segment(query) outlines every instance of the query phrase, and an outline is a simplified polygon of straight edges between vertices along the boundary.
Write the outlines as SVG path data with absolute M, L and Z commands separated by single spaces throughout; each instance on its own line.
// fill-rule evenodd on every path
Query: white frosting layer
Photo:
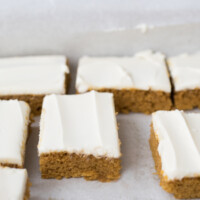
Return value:
M 109 93 L 99 93 L 92 91 L 88 93 L 77 95 L 49 95 L 44 98 L 40 127 L 40 136 L 38 148 L 39 150 L 39 154 L 57 151 L 66 151 L 70 153 L 91 154 L 95 156 L 105 156 L 118 158 L 120 155 L 120 151 L 117 128 L 113 99 L 113 94 Z
M 26 185 L 28 177 L 26 169 L 19 169 L 4 167 L 6 168 L 0 167 L 0 199 L 3 200 L 23 200 L 26 189 Z
M 69 73 L 69 69 L 66 65 L 66 58 L 63 56 L 35 56 L 31 57 L 24 57 L 4 58 L 0 59 L 0 95 L 19 94 L 48 94 L 52 93 L 65 94 L 65 73 Z
M 80 93 L 88 91 L 90 89 L 113 88 L 115 89 L 132 88 L 143 90 L 148 90 L 150 89 L 155 90 L 159 90 L 167 92 L 171 92 L 171 88 L 165 61 L 165 56 L 159 52 L 155 53 L 151 51 L 145 51 L 136 54 L 135 56 L 131 57 L 84 57 L 80 59 L 78 69 L 76 83 L 76 90 Z
M 25 148 L 24 150 L 23 146 L 26 141 L 27 137 L 27 132 L 29 120 L 30 109 L 27 103 L 23 102 L 24 101 L 12 100 L 6 101 L 2 100 L 1 102 L 0 100 L 0 163 L 15 164 L 22 166 L 24 161 L 24 154 Z
M 162 165 L 162 169 L 164 173 L 168 178 L 170 180 L 181 179 L 185 177 L 193 177 L 200 176 L 200 113 L 185 113 L 182 111 L 176 110 L 174 111 L 158 111 L 152 114 L 152 118 L 153 126 L 154 130 L 158 137 L 159 142 L 158 151 L 161 158 Z
M 174 57 L 172 57 L 168 59 L 168 63 L 171 75 L 173 79 L 175 90 L 175 91 L 179 91 L 183 90 L 200 88 L 200 52 L 197 53 L 192 55 L 184 54 Z

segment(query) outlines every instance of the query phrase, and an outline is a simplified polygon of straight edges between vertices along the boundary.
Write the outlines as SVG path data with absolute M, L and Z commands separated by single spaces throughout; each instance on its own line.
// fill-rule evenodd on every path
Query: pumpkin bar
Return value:
M 40 169 L 42 178 L 55 178 L 57 179 L 75 177 L 83 177 L 87 180 L 98 180 L 103 182 L 115 180 L 120 177 L 120 144 L 118 136 L 118 132 L 116 119 L 113 98 L 113 94 L 109 93 L 99 93 L 92 91 L 88 93 L 76 95 L 49 95 L 44 98 L 40 126 L 40 132 L 38 149 L 40 160 Z
M 43 98 L 45 95 L 54 93 L 59 94 L 64 94 L 67 92 L 67 88 L 69 79 L 69 70 L 65 56 L 29 56 L 25 57 L 0 58 L 0 99 L 8 100 L 9 99 L 16 99 L 20 100 L 25 101 L 30 105 L 32 113 L 36 115 L 40 114 L 42 103 Z
M 5 200 L 28 200 L 30 196 L 30 190 L 29 192 L 30 183 L 28 179 L 27 169 L 18 169 L 6 167 L 0 167 L 0 199 Z
M 129 57 L 84 57 L 79 60 L 76 82 L 76 93 L 83 93 L 91 90 L 95 90 L 101 92 L 110 92 L 114 94 L 114 98 L 116 111 L 124 113 L 133 112 L 140 112 L 149 114 L 157 110 L 170 110 L 172 106 L 171 97 L 171 86 L 169 77 L 168 72 L 165 61 L 165 56 L 161 53 L 158 52 L 154 53 L 150 50 L 137 53 L 135 56 Z
M 178 109 L 185 110 L 192 109 L 196 107 L 200 108 L 200 52 L 193 54 L 183 54 L 178 56 L 172 57 L 171 57 L 167 60 L 172 80 L 174 91 L 173 90 L 174 101 L 175 107 Z
M 150 145 L 155 164 L 156 171 L 160 178 L 160 184 L 163 189 L 168 192 L 173 194 L 177 198 L 181 199 L 194 198 L 200 198 L 200 122 L 200 113 L 185 113 L 182 111 L 176 110 L 174 111 L 158 111 L 152 114 L 152 121 L 150 141 Z
M 28 131 L 29 121 L 30 109 L 29 105 L 25 102 L 16 100 L 0 100 L 0 166 L 6 166 L 19 168 L 23 168 L 24 164 L 25 155 L 26 139 L 27 141 Z

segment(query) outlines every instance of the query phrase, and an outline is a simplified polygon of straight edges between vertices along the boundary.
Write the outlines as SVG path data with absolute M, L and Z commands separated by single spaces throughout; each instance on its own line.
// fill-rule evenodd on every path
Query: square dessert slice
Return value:
M 0 199 L 3 200 L 28 200 L 30 195 L 29 188 L 30 184 L 28 180 L 28 176 L 27 171 L 26 169 L 17 169 L 6 167 L 0 167 Z
M 113 100 L 113 94 L 109 93 L 99 93 L 92 91 L 91 92 L 77 95 L 49 95 L 44 98 L 40 126 L 40 133 L 38 149 L 40 160 L 40 167 L 42 178 L 54 178 L 59 179 L 64 177 L 68 178 L 73 177 L 83 177 L 88 180 L 111 181 L 120 178 L 120 141 L 119 143 L 116 119 Z
M 200 51 L 199 53 L 193 54 L 192 55 L 184 54 L 174 57 L 172 57 L 167 60 L 171 76 L 174 89 L 174 103 L 176 108 L 185 110 L 187 109 L 191 109 L 195 107 L 196 107 L 200 108 Z
M 200 122 L 200 113 L 185 113 L 182 111 L 177 110 L 173 111 L 158 111 L 152 114 L 152 123 L 150 141 L 150 145 L 152 153 L 155 163 L 155 167 L 160 178 L 160 184 L 164 190 L 168 192 L 173 194 L 177 198 L 200 198 Z
M 116 111 L 126 113 L 131 111 L 134 112 L 152 113 L 153 111 L 160 110 L 170 110 L 172 105 L 171 98 L 171 87 L 167 69 L 165 61 L 165 56 L 159 52 L 155 53 L 151 51 L 146 51 L 138 53 L 132 57 L 84 57 L 80 59 L 78 67 L 76 83 L 76 89 L 77 93 L 82 93 L 90 90 L 94 90 L 102 92 L 111 92 L 114 94 L 114 98 Z
M 16 99 L 20 100 L 25 101 L 29 104 L 31 108 L 31 112 L 35 115 L 40 114 L 42 103 L 43 98 L 45 95 L 54 93 L 59 94 L 66 94 L 69 78 L 69 70 L 65 56 L 32 56 L 30 57 L 24 57 L 2 58 L 0 60 L 0 99 L 8 100 L 9 99 Z
M 3 166 L 22 168 L 24 164 L 25 153 L 25 149 L 28 132 L 29 116 L 30 112 L 30 108 L 28 104 L 22 101 L 14 100 L 0 100 L 0 165 Z

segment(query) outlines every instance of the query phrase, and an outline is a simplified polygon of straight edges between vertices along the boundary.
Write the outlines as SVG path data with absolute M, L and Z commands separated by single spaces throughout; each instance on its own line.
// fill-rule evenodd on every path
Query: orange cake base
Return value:
M 27 102 L 30 105 L 31 109 L 31 113 L 35 116 L 40 115 L 42 106 L 43 99 L 45 95 L 36 95 L 32 94 L 28 95 L 24 94 L 25 95 L 0 95 L 0 99 L 3 100 L 17 99 L 23 101 Z M 66 76 L 66 81 L 65 85 L 66 89 L 66 94 L 68 90 L 70 77 L 68 73 Z
M 40 169 L 42 178 L 53 178 L 60 179 L 64 177 L 66 178 L 77 177 L 83 177 L 87 180 L 98 180 L 103 182 L 107 182 L 119 179 L 120 175 L 120 171 L 121 167 L 120 163 L 120 159 L 103 157 L 99 158 L 92 156 L 94 155 L 74 154 L 76 153 L 71 154 L 66 152 L 53 152 L 55 153 L 42 154 L 40 157 Z
M 170 110 L 172 107 L 171 95 L 170 93 L 166 93 L 162 91 L 154 91 L 150 90 L 146 91 L 145 90 L 127 89 L 123 89 L 119 90 L 115 89 L 109 89 L 103 88 L 105 89 L 99 89 L 95 91 L 102 92 L 110 92 L 114 94 L 114 96 L 115 108 L 117 112 L 125 113 L 134 112 L 141 112 L 147 114 L 149 114 L 158 110 Z
M 155 163 L 155 168 L 159 177 L 160 177 L 160 184 L 163 189 L 168 192 L 173 194 L 175 197 L 176 198 L 181 199 L 196 198 L 200 198 L 200 178 L 196 177 L 197 178 L 184 178 L 180 180 L 175 180 L 171 181 L 167 180 L 167 177 L 163 176 L 162 168 L 162 164 L 160 156 L 157 149 L 158 149 L 158 146 L 159 142 L 152 127 L 151 128 L 151 135 L 149 140 L 150 146 L 152 153 L 153 158 Z
M 192 109 L 196 107 L 200 108 L 200 89 L 196 89 L 192 90 L 185 90 L 177 92 L 174 93 L 174 99 L 175 107 L 178 109 L 185 110 Z

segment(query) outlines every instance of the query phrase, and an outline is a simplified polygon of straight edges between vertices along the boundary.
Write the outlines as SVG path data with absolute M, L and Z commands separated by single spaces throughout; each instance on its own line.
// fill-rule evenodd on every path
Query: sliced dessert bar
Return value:
M 9 99 L 16 99 L 26 101 L 30 105 L 32 113 L 36 115 L 40 114 L 42 103 L 43 97 L 47 94 L 55 93 L 58 94 L 65 94 L 67 89 L 67 83 L 69 79 L 69 69 L 66 63 L 66 58 L 63 56 L 34 56 L 30 57 L 25 57 L 3 58 L 0 59 L 0 99 L 8 100 Z
M 12 100 L 0 100 L 0 165 L 3 166 L 22 168 L 24 164 L 25 149 L 28 132 L 29 116 L 30 112 L 30 108 L 27 103 L 23 102 L 24 101 Z
M 26 169 L 17 169 L 6 167 L 0 167 L 0 199 L 3 200 L 28 200 L 30 195 L 29 189 L 30 185 L 30 184 L 28 180 L 28 175 Z
M 76 89 L 77 93 L 82 93 L 91 90 L 96 90 L 102 92 L 112 92 L 114 95 L 115 106 L 117 111 L 126 113 L 131 111 L 136 112 L 151 113 L 157 110 L 170 110 L 172 105 L 171 98 L 171 87 L 167 69 L 165 61 L 165 56 L 159 52 L 155 53 L 151 51 L 145 51 L 138 53 L 132 57 L 84 57 L 80 59 L 78 67 L 76 83 Z
M 150 145 L 152 153 L 155 163 L 155 167 L 160 178 L 160 184 L 164 190 L 168 192 L 173 194 L 177 198 L 200 198 L 200 122 L 200 113 L 185 113 L 182 111 L 177 110 L 173 111 L 158 111 L 152 114 L 152 123 L 150 141 Z
M 184 54 L 174 57 L 169 58 L 167 62 L 168 62 L 169 68 L 171 75 L 174 88 L 174 100 L 175 106 L 176 108 L 185 110 L 187 109 L 191 109 L 195 107 L 199 107 L 200 109 L 200 51 L 199 53 L 193 54 L 192 55 Z
M 68 178 L 73 177 L 83 177 L 88 180 L 111 181 L 120 178 L 120 143 L 118 137 L 118 133 L 113 98 L 113 94 L 109 93 L 99 93 L 92 91 L 88 93 L 77 95 L 49 95 L 44 98 L 40 126 L 40 134 L 38 147 L 40 160 L 40 167 L 42 178 L 54 178 L 59 179 L 64 177 Z

